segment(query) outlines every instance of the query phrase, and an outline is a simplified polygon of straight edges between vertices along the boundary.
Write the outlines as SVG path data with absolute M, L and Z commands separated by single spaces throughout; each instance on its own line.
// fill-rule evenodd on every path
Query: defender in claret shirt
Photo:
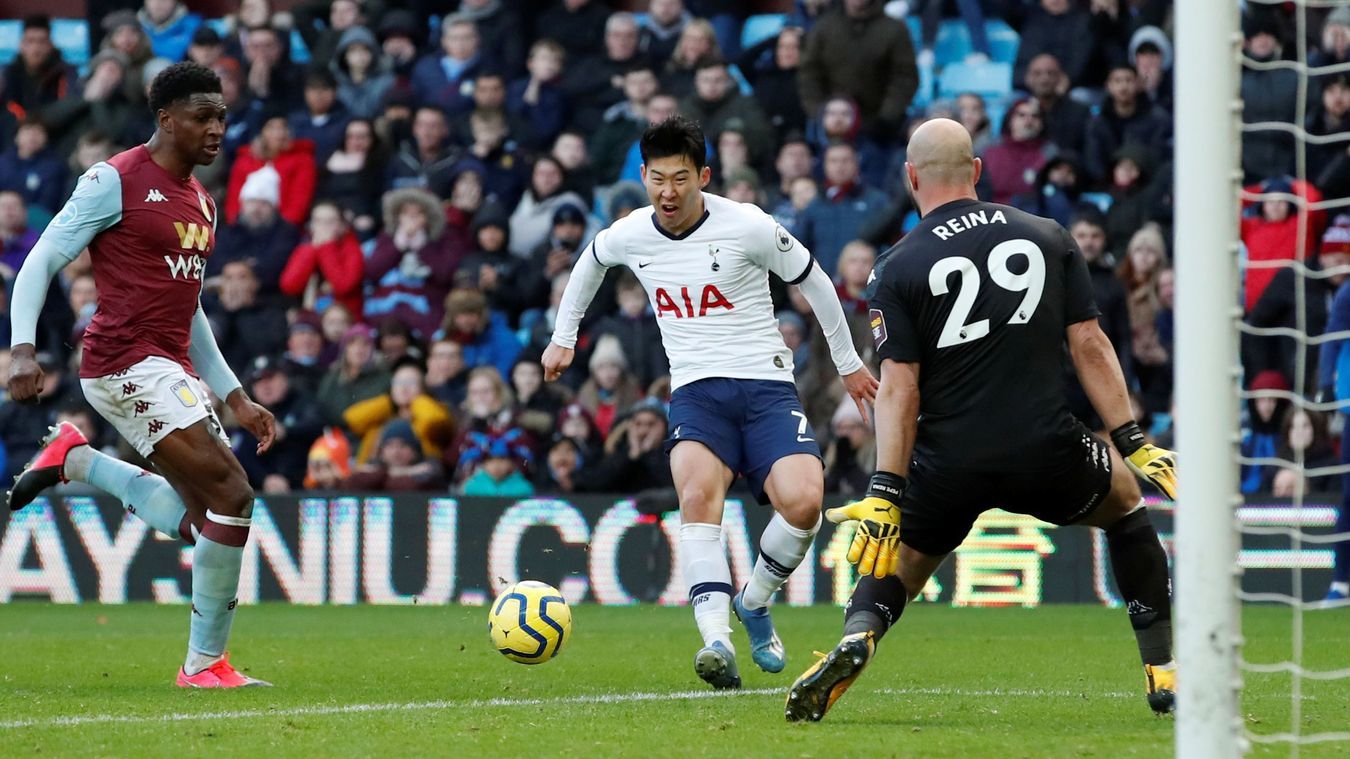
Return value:
M 874 398 L 877 383 L 855 351 L 834 286 L 804 247 L 762 210 L 702 191 L 710 179 L 703 133 L 695 123 L 677 116 L 649 128 L 641 139 L 642 177 L 653 206 L 636 211 L 600 233 L 578 260 L 560 303 L 555 331 L 542 359 L 546 380 L 554 380 L 572 363 L 579 322 L 609 267 L 625 264 L 640 280 L 654 307 L 671 368 L 672 388 L 669 437 L 665 443 L 681 508 L 679 559 L 704 647 L 695 655 L 695 673 L 716 688 L 738 688 L 741 682 L 730 637 L 730 612 L 733 607 L 750 637 L 753 661 L 766 672 L 779 672 L 785 667 L 785 652 L 767 611 L 769 600 L 802 561 L 819 527 L 823 484 L 821 453 L 793 385 L 793 362 L 778 330 L 768 286 L 770 270 L 800 289 L 817 316 L 845 386 L 866 417 L 865 402 Z M 771 504 L 777 512 L 761 537 L 759 555 L 749 582 L 736 594 L 722 541 L 724 496 L 737 475 L 746 476 L 760 504 Z
M 1171 712 L 1176 689 L 1167 558 L 1145 510 L 1136 473 L 1175 499 L 1174 454 L 1147 443 L 1133 417 L 1123 376 L 1110 340 L 1101 331 L 1086 263 L 1074 240 L 1057 223 L 1002 205 L 978 201 L 974 188 L 981 168 L 966 130 L 956 121 L 937 119 L 920 126 L 908 145 L 906 175 L 923 220 L 874 265 L 869 317 L 883 375 L 876 405 L 877 467 L 865 500 L 826 513 L 832 521 L 859 520 L 848 558 L 863 574 L 847 606 L 843 640 L 792 685 L 785 709 L 788 721 L 819 720 L 867 666 L 875 646 L 952 550 L 957 549 L 982 511 L 997 507 L 1059 525 L 1085 525 L 1104 529 L 1115 579 L 1128 613 L 1145 670 L 1148 703 L 1157 713 Z M 1109 426 L 1114 450 L 1075 420 L 1066 407 L 1061 369 L 1066 344 L 1077 374 L 1096 411 Z
M 175 682 L 184 688 L 227 688 L 269 684 L 239 673 L 229 662 L 225 648 L 234 614 L 243 549 L 249 532 L 253 494 L 201 383 L 226 401 L 241 424 L 258 438 L 259 453 L 271 447 L 275 432 L 273 415 L 250 399 L 222 357 L 199 301 L 204 264 L 214 245 L 217 210 L 210 196 L 191 174 L 194 166 L 213 163 L 221 149 L 226 113 L 219 78 L 207 68 L 186 61 L 166 68 L 152 82 L 149 102 L 158 126 L 149 142 L 94 165 L 80 179 L 70 199 L 42 235 L 17 275 L 12 306 L 12 361 L 8 388 L 16 402 L 35 402 L 44 377 L 34 358 L 35 325 L 51 278 L 88 246 L 99 295 L 99 306 L 84 336 L 80 386 L 91 405 L 152 463 L 158 475 L 97 452 L 69 422 L 54 427 L 34 459 L 16 479 L 6 498 L 11 510 L 22 509 L 47 487 L 70 479 L 89 483 L 121 499 L 131 512 L 162 533 L 194 544 L 189 650 Z

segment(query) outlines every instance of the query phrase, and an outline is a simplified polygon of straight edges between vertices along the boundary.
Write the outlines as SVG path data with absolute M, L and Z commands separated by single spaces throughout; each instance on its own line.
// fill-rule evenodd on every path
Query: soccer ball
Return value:
M 548 661 L 557 655 L 570 634 L 572 623 L 570 608 L 560 592 L 552 586 L 537 581 L 525 580 L 508 587 L 495 600 L 490 610 L 488 627 L 493 646 L 507 658 L 519 663 L 532 665 Z

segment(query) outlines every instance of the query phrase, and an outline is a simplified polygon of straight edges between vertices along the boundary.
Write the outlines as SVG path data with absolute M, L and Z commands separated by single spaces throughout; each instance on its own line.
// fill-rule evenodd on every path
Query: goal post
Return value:
M 1241 117 L 1238 83 L 1241 38 L 1236 0 L 1186 0 L 1175 4 L 1176 55 L 1175 196 L 1176 278 L 1175 395 L 1180 484 L 1175 533 L 1174 612 L 1179 673 L 1175 755 L 1179 757 L 1236 757 L 1242 753 L 1238 654 L 1241 639 L 1237 563 L 1239 537 L 1235 510 L 1238 505 L 1238 329 L 1238 195 L 1240 172 L 1238 129 Z

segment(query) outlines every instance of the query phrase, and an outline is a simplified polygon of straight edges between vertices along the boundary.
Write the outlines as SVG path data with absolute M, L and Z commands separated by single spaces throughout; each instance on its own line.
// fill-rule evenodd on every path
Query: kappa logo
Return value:
M 136 383 L 128 382 L 123 384 L 122 389 L 122 396 L 125 397 L 131 395 L 139 390 L 139 387 Z
M 149 422 L 147 426 L 148 434 L 155 435 L 163 429 L 165 425 L 164 421 L 156 419 Z
M 152 404 L 152 402 L 143 400 L 138 400 L 134 402 L 134 415 L 138 416 L 148 411 Z
M 150 189 L 146 197 L 144 202 L 167 202 L 168 198 L 163 193 L 157 189 Z

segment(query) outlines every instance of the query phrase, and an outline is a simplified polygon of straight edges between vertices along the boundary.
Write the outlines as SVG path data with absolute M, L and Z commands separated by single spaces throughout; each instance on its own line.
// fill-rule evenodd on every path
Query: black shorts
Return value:
M 1112 463 L 1108 446 L 1079 423 L 1073 433 L 1065 435 L 1047 449 L 1036 450 L 1031 460 L 1051 466 L 1033 471 L 1003 472 L 976 472 L 945 469 L 939 458 L 916 458 L 910 471 L 909 484 L 902 501 L 901 541 L 909 547 L 932 556 L 942 556 L 958 548 L 981 513 L 992 508 L 1028 515 L 1055 525 L 1070 525 L 1088 517 L 1111 492 Z

